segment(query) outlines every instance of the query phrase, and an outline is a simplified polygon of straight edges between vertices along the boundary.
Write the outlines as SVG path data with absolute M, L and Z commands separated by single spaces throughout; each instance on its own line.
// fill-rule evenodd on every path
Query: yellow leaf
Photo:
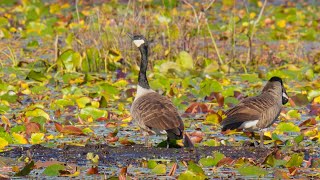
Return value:
M 316 103 L 320 104 L 320 96 L 319 96 L 315 98 L 314 99 L 314 103 Z
M 8 145 L 8 142 L 4 139 L 0 137 L 0 149 L 2 149 Z
M 124 122 L 131 122 L 132 118 L 131 116 L 128 117 L 122 120 Z
M 31 144 L 39 144 L 43 142 L 44 140 L 44 133 L 32 133 L 31 138 L 31 142 L 30 140 Z
M 49 140 L 55 139 L 54 138 L 54 137 L 51 133 L 50 135 L 45 138 Z
M 2 115 L 1 118 L 3 123 L 9 126 L 10 128 L 11 126 L 11 124 L 9 120 L 6 116 Z
M 250 20 L 251 19 L 255 18 L 256 14 L 257 13 L 251 12 L 249 16 L 250 16 Z
M 24 89 L 26 90 L 22 90 L 21 93 L 27 95 L 31 94 L 31 93 L 30 89 Z
M 13 132 L 12 135 L 14 139 L 17 144 L 28 144 L 28 141 L 27 140 L 23 135 Z
M 87 120 L 89 123 L 93 122 L 93 119 L 91 115 Z
M 286 27 L 286 21 L 284 20 L 279 20 L 281 21 L 277 21 L 277 23 L 276 23 L 278 27 L 282 28 Z

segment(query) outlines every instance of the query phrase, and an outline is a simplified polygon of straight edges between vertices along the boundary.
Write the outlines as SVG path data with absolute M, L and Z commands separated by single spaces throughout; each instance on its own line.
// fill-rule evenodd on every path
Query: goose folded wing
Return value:
M 224 127 L 221 129 L 225 130 L 230 129 L 236 129 L 240 127 L 243 122 L 259 120 L 261 117 L 261 113 L 255 109 L 249 107 L 244 104 L 240 104 L 235 107 L 227 111 L 226 114 L 227 117 L 221 122 L 221 125 Z
M 137 119 L 141 123 L 150 128 L 154 128 L 162 130 L 166 130 L 174 128 L 184 126 L 181 124 L 183 124 L 181 119 L 175 107 L 171 102 L 170 100 L 165 97 L 158 94 L 159 93 L 152 92 L 140 97 L 134 104 L 134 109 L 133 114 L 133 118 Z

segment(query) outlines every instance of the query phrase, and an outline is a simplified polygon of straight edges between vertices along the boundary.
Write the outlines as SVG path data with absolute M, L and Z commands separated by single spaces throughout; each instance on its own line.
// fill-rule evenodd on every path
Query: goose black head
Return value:
M 289 98 L 284 87 L 282 80 L 280 77 L 275 76 L 273 77 L 268 81 L 271 82 L 280 82 L 282 87 L 282 103 L 283 105 L 287 103 L 289 99 Z
M 143 46 L 147 46 L 148 45 L 148 41 L 146 39 L 143 35 L 133 35 L 128 33 L 128 35 L 132 40 L 135 45 L 139 48 Z

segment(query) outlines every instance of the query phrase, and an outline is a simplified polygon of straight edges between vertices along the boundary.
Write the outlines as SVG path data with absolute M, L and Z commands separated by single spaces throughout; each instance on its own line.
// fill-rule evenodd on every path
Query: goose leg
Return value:
M 260 148 L 263 148 L 264 146 L 264 132 L 262 129 L 260 132 Z
M 149 144 L 148 140 L 149 142 L 149 133 L 147 132 L 143 132 L 143 133 L 145 140 L 145 147 L 150 147 Z
M 255 140 L 255 136 L 254 132 L 251 132 L 251 137 L 253 141 L 255 147 L 258 147 L 257 141 Z

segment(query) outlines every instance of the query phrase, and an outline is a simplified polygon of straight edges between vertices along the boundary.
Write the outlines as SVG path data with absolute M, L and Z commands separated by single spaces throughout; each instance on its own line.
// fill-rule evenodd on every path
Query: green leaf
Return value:
M 29 117 L 36 117 L 41 116 L 47 119 L 48 120 L 50 119 L 49 114 L 44 111 L 44 110 L 38 108 L 30 111 L 28 111 L 26 112 L 26 116 Z
M 92 116 L 94 120 L 95 119 L 102 117 L 106 117 L 108 116 L 108 112 L 103 110 L 101 110 L 97 108 L 90 106 L 88 106 L 86 107 L 82 109 L 81 108 L 80 115 L 84 116 L 82 117 L 87 117 Z
M 214 139 L 210 139 L 208 140 L 203 142 L 202 144 L 205 146 L 220 146 L 220 142 Z
M 189 170 L 186 170 L 186 171 L 180 174 L 178 178 L 178 180 L 203 180 L 207 179 L 207 178 L 204 174 L 200 175 Z
M 205 167 L 208 167 L 216 165 L 215 164 L 214 158 L 210 156 L 209 157 L 203 158 L 202 157 L 199 161 L 199 165 L 200 164 Z
M 191 160 L 188 165 L 188 170 L 189 170 L 195 173 L 200 174 L 204 174 L 204 170 L 199 166 L 193 162 Z
M 301 114 L 297 111 L 299 110 L 290 110 L 286 113 L 292 118 L 295 118 L 300 120 L 301 118 Z
M 237 168 L 237 170 L 241 175 L 246 176 L 258 176 L 258 177 L 267 175 L 268 173 L 267 171 L 259 167 L 255 166 L 248 165 L 244 165 L 244 166 Z
M 242 74 L 241 76 L 241 80 L 244 81 L 248 81 L 250 83 L 260 82 L 261 80 L 258 76 L 258 74 Z
M 49 166 L 43 171 L 44 176 L 45 175 L 48 176 L 58 176 L 60 175 L 59 171 L 62 170 L 66 169 L 64 168 L 66 167 L 60 164 L 54 164 Z
M 167 173 L 166 172 L 166 165 L 162 164 L 159 164 L 155 166 L 151 171 L 153 173 L 159 175 Z
M 6 26 L 10 23 L 9 22 L 6 18 L 2 17 L 0 17 L 0 27 Z
M 155 168 L 157 166 L 157 162 L 153 160 L 149 160 L 147 163 L 148 168 L 151 169 Z
M 10 109 L 10 107 L 3 104 L 0 104 L 0 114 L 3 114 L 9 111 Z
M 15 103 L 16 102 L 18 97 L 14 92 L 12 93 L 10 93 L 13 91 L 8 92 L 4 94 L 0 97 L 0 99 L 7 101 L 10 103 Z
M 303 154 L 300 154 L 296 153 L 292 155 L 291 154 L 291 159 L 287 162 L 286 167 L 300 167 L 303 161 Z
M 80 97 L 82 98 L 77 98 L 76 101 L 78 105 L 79 108 L 83 108 L 92 101 L 91 100 L 89 97 Z
M 304 137 L 301 133 L 300 135 L 294 138 L 294 141 L 298 144 L 304 140 Z
M 58 61 L 58 66 L 60 69 L 64 69 L 68 71 L 68 72 L 73 71 L 75 71 L 77 67 L 80 67 L 81 57 L 81 56 L 78 52 L 74 52 L 74 51 L 70 49 L 65 51 L 59 56 Z
M 24 132 L 26 129 L 24 125 L 17 125 L 13 127 L 10 129 L 10 132 L 16 132 L 16 133 L 20 132 Z
M 47 77 L 41 72 L 37 72 L 33 70 L 31 70 L 27 76 L 26 80 L 27 79 L 32 79 L 36 81 L 43 82 L 47 80 Z
M 281 132 L 300 132 L 300 128 L 293 123 L 291 122 L 280 122 L 276 128 L 276 131 Z
M 62 107 L 69 106 L 73 106 L 74 104 L 74 102 L 70 100 L 64 99 L 59 99 L 55 101 L 55 105 L 56 104 Z
M 184 69 L 193 69 L 194 65 L 193 67 L 193 61 L 192 57 L 189 53 L 185 51 L 181 51 L 179 54 L 176 62 Z

